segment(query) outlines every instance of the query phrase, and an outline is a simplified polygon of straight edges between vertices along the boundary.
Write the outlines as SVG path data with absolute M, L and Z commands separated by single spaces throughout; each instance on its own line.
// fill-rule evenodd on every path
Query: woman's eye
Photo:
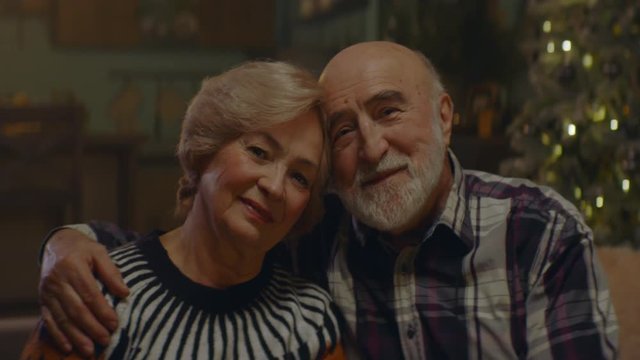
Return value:
M 304 188 L 308 188 L 310 185 L 309 181 L 303 174 L 299 173 L 294 173 L 293 172 L 292 177 L 294 180 L 295 181 Z
M 251 154 L 260 159 L 266 159 L 268 154 L 267 155 L 267 151 L 257 146 L 248 146 L 247 149 Z

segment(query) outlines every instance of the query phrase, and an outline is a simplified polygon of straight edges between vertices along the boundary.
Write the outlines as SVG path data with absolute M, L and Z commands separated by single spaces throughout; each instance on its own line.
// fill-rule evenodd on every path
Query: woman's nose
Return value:
M 284 190 L 285 170 L 278 166 L 273 166 L 271 169 L 267 169 L 264 174 L 259 178 L 257 183 L 260 190 L 266 195 L 270 198 L 275 199 L 282 199 L 284 195 Z

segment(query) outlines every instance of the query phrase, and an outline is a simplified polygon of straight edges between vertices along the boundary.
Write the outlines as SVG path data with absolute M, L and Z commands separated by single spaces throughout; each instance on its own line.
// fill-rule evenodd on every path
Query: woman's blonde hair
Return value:
M 288 63 L 276 61 L 254 61 L 244 63 L 221 74 L 204 80 L 200 89 L 191 101 L 182 124 L 181 133 L 177 149 L 177 155 L 183 171 L 178 188 L 176 214 L 183 217 L 191 210 L 202 172 L 211 158 L 215 156 L 221 147 L 246 133 L 288 121 L 310 111 L 316 112 L 322 124 L 324 141 L 326 145 L 327 132 L 321 105 L 323 93 L 315 78 L 310 72 Z M 322 199 L 328 171 L 325 144 L 318 178 L 313 186 L 310 202 L 293 230 L 297 234 L 309 230 L 323 216 Z

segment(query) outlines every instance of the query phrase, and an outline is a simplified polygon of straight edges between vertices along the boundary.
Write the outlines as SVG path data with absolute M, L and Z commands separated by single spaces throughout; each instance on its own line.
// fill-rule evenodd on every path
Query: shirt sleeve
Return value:
M 64 225 L 53 229 L 47 233 L 42 242 L 39 253 L 38 262 L 40 266 L 46 245 L 52 236 L 58 231 L 65 229 L 72 229 L 80 232 L 103 245 L 109 250 L 139 239 L 143 236 L 140 233 L 120 228 L 120 227 L 110 222 L 98 221 L 90 221 L 89 223 Z
M 526 314 L 528 359 L 612 359 L 618 357 L 618 326 L 605 274 L 598 260 L 591 230 L 582 221 L 571 216 L 564 218 L 558 215 L 548 226 L 547 240 L 541 244 L 535 261 L 538 265 L 530 275 L 530 290 L 526 305 Z
M 137 232 L 121 228 L 115 224 L 109 222 L 99 221 L 90 221 L 88 225 L 95 234 L 97 241 L 103 245 L 109 250 L 140 239 L 144 236 Z

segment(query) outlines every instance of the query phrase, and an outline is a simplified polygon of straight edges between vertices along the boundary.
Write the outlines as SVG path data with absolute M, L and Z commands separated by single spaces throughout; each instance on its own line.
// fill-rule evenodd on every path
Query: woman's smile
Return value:
M 273 223 L 274 219 L 272 214 L 269 210 L 262 206 L 258 203 L 250 199 L 243 197 L 239 197 L 240 201 L 244 204 L 247 209 L 250 216 L 259 220 L 264 223 Z

